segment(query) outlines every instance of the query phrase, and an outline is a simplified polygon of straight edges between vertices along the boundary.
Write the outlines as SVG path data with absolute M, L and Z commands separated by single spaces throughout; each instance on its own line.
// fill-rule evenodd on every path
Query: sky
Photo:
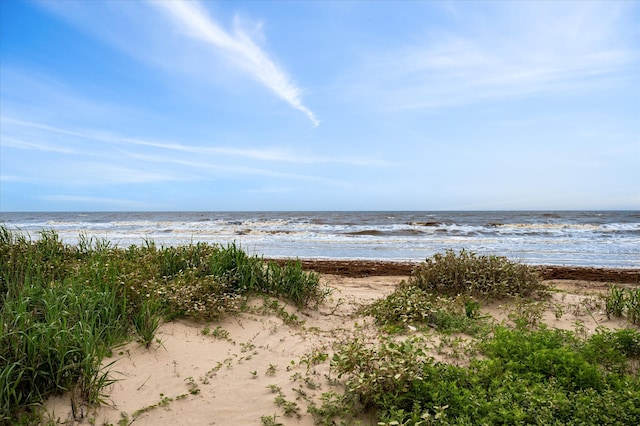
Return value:
M 0 211 L 230 211 L 371 210 L 505 210 L 640 209 L 640 1 L 413 1 L 409 2 L 359 1 L 52 1 L 4 0 L 0 2 Z

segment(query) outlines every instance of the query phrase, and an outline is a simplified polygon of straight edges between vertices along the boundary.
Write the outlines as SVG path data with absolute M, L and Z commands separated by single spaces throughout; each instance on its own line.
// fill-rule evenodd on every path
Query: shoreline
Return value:
M 422 262 L 384 261 L 380 260 L 344 260 L 322 259 L 297 259 L 305 270 L 309 270 L 319 273 L 354 278 L 359 278 L 371 276 L 410 276 L 413 269 Z M 532 265 L 542 276 L 543 280 L 573 280 L 630 284 L 640 285 L 640 269 L 587 267 L 573 266 L 539 265 Z M 296 259 L 291 258 L 285 259 L 273 259 L 265 258 L 265 261 L 274 261 L 280 264 Z

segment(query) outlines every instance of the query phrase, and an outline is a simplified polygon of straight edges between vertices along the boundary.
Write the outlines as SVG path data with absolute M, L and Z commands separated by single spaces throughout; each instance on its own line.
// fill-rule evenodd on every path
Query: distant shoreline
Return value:
M 409 276 L 414 268 L 420 262 L 381 261 L 377 260 L 344 260 L 322 259 L 299 259 L 304 269 L 326 274 L 357 278 L 369 276 Z M 539 271 L 545 280 L 574 280 L 633 284 L 640 284 L 640 269 L 584 267 L 572 266 L 538 265 L 531 265 Z M 283 263 L 290 259 L 264 259 Z

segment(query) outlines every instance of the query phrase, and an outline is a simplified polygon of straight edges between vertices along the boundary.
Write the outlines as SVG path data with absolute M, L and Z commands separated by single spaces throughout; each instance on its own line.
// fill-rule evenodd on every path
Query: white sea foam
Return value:
M 270 257 L 293 257 L 408 260 L 420 260 L 448 249 L 459 250 L 464 248 L 482 254 L 496 254 L 531 263 L 624 267 L 640 267 L 640 213 L 636 212 L 344 212 L 279 213 L 259 212 L 227 213 L 188 212 L 184 213 L 0 213 L 0 221 L 10 228 L 25 231 L 35 239 L 43 228 L 53 230 L 67 243 L 76 244 L 80 234 L 108 240 L 120 247 L 143 244 L 148 239 L 165 246 L 204 242 L 218 244 L 240 243 L 249 252 Z

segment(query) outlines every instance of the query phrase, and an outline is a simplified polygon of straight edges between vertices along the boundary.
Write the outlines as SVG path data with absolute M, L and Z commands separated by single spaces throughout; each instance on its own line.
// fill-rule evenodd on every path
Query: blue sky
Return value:
M 488 210 L 511 209 L 640 209 L 640 3 L 631 1 L 507 2 L 318 2 L 232 1 L 35 1 L 2 0 L 0 6 L 0 211 L 217 210 Z

